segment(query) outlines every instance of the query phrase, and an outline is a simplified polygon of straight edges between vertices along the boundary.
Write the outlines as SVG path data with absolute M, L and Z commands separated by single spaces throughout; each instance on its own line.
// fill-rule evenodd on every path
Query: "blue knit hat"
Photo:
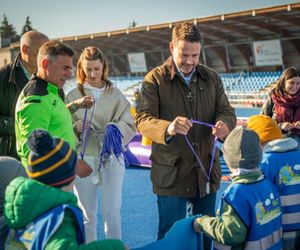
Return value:
M 59 138 L 53 138 L 46 130 L 36 129 L 29 135 L 27 143 L 30 150 L 30 156 L 29 154 L 27 173 L 29 178 L 34 179 L 45 184 L 55 187 L 60 187 L 65 186 L 71 183 L 75 178 L 75 168 L 77 160 L 77 156 L 68 143 L 63 140 Z

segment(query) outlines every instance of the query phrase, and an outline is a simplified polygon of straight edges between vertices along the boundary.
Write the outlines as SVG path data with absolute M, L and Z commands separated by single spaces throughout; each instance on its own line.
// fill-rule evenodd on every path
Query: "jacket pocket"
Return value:
M 178 172 L 178 164 L 180 157 L 179 153 L 174 152 L 170 152 L 164 148 L 167 146 L 161 145 L 161 147 L 157 147 L 157 151 L 154 151 L 150 158 L 152 161 L 151 175 L 151 179 L 154 185 L 164 188 L 171 187 L 177 178 Z

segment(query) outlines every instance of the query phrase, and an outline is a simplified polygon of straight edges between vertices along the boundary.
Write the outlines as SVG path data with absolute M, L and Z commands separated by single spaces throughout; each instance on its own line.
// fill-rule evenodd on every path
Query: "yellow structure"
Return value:
M 134 117 L 136 113 L 136 110 L 134 106 L 131 106 L 130 112 L 131 112 L 132 117 Z
M 147 146 L 152 144 L 152 141 L 147 138 L 144 136 L 142 136 L 142 138 L 141 145 L 143 146 Z M 130 111 L 132 116 L 134 117 L 136 114 L 136 110 L 134 106 L 131 106 L 131 107 Z
M 146 137 L 144 136 L 142 136 L 142 140 L 141 145 L 143 146 L 147 146 L 152 144 L 152 141 Z

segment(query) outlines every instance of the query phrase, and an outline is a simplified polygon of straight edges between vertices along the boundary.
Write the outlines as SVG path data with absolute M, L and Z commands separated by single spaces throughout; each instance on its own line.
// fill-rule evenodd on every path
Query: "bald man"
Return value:
M 20 52 L 13 63 L 3 67 L 0 70 L 0 156 L 9 156 L 19 158 L 16 151 L 15 126 L 14 128 L 15 120 L 14 118 L 16 101 L 21 91 L 28 81 L 32 74 L 37 72 L 37 55 L 40 47 L 50 39 L 47 36 L 37 31 L 30 31 L 24 34 L 23 34 L 20 40 Z

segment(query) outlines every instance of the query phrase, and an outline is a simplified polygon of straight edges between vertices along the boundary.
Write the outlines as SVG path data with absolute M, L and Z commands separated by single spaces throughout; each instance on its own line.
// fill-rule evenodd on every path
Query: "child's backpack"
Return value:
M 5 245 L 5 250 L 18 250 L 22 249 L 39 250 L 44 249 L 49 240 L 54 234 L 60 226 L 63 221 L 66 209 L 72 212 L 76 220 L 78 225 L 77 230 L 77 241 L 79 245 L 85 242 L 85 238 L 83 220 L 82 211 L 75 207 L 67 204 L 63 204 L 50 210 L 44 214 L 38 217 L 32 222 L 28 224 L 25 228 L 21 229 L 10 229 L 8 235 Z

